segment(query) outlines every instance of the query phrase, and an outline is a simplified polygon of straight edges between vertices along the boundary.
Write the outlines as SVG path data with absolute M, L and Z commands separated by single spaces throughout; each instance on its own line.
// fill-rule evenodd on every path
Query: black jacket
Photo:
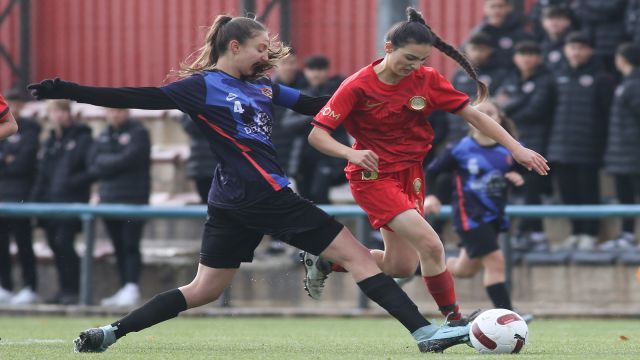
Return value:
M 544 63 L 549 70 L 553 72 L 560 70 L 561 66 L 566 60 L 564 54 L 565 37 L 569 31 L 555 41 L 550 39 L 545 33 L 543 40 L 540 44 L 542 52 L 543 58 Z
M 626 0 L 576 0 L 575 14 L 581 24 L 582 30 L 588 33 L 592 38 L 594 42 L 596 55 L 605 56 L 613 56 L 618 45 L 625 41 L 626 35 L 624 20 L 625 18 Z
M 516 70 L 503 82 L 501 88 L 497 90 L 497 95 L 503 94 L 508 97 L 508 101 L 503 105 L 503 110 L 508 117 L 513 120 L 517 128 L 520 140 L 524 145 L 540 153 L 545 154 L 551 121 L 553 102 L 553 87 L 551 75 L 542 64 L 533 75 L 526 81 L 522 81 L 520 72 Z
M 513 63 L 514 45 L 518 42 L 524 40 L 532 40 L 534 36 L 524 31 L 523 20 L 519 15 L 512 13 L 501 27 L 496 27 L 488 24 L 485 19 L 482 23 L 472 30 L 472 34 L 479 32 L 487 33 L 492 38 L 494 50 L 491 60 L 492 67 L 509 68 L 514 67 Z
M 576 69 L 571 69 L 567 63 L 558 72 L 554 73 L 554 97 L 556 102 L 547 153 L 548 160 L 564 164 L 599 164 L 602 159 L 606 139 L 607 121 L 609 113 L 612 90 L 612 81 L 596 64 L 594 59 Z
M 40 202 L 88 202 L 90 193 L 91 178 L 88 172 L 88 154 L 93 140 L 90 128 L 84 124 L 75 123 L 63 130 L 60 138 L 53 129 L 41 150 L 39 169 L 37 179 L 32 192 L 32 200 Z
M 7 139 L 0 141 L 0 202 L 13 201 L 19 202 L 23 201 L 27 201 L 36 177 L 37 161 L 37 154 L 39 146 L 39 135 L 42 127 L 34 120 L 25 118 L 18 118 L 19 129 L 18 132 Z
M 101 203 L 122 203 L 143 204 L 148 203 L 150 192 L 150 156 L 151 146 L 148 132 L 142 124 L 133 120 L 129 120 L 117 129 L 109 125 L 95 141 L 90 157 L 91 163 L 89 173 L 99 181 L 99 194 Z
M 187 114 L 184 114 L 180 121 L 185 131 L 189 136 L 191 141 L 190 146 L 190 155 L 186 167 L 187 176 L 191 178 L 212 178 L 215 169 L 218 163 L 209 145 L 209 141 L 200 128 Z
M 628 38 L 633 42 L 640 45 L 640 0 L 628 0 L 628 3 L 625 15 L 625 27 Z
M 491 96 L 498 89 L 509 72 L 504 68 L 496 67 L 491 64 L 477 67 L 478 78 L 488 86 Z M 448 129 L 445 142 L 450 145 L 458 142 L 459 140 L 468 135 L 469 128 L 467 123 L 460 116 L 450 113 L 446 113 Z M 476 83 L 464 70 L 460 69 L 454 75 L 451 83 L 456 89 L 468 95 L 473 99 L 476 99 Z
M 635 69 L 632 73 L 625 77 L 620 85 L 616 89 L 611 112 L 607 145 L 607 150 L 605 154 L 605 168 L 609 173 L 617 175 L 627 175 L 629 174 L 640 175 L 640 69 Z

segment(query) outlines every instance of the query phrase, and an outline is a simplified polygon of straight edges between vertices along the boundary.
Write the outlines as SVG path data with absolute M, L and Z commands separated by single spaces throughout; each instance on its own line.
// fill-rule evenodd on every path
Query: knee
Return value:
M 218 299 L 221 292 L 214 288 L 206 285 L 194 280 L 193 282 L 181 288 L 189 308 L 197 307 L 203 305 L 210 303 Z
M 444 262 L 444 247 L 438 236 L 434 237 L 424 237 L 418 246 L 418 250 L 421 259 L 429 259 L 437 263 Z

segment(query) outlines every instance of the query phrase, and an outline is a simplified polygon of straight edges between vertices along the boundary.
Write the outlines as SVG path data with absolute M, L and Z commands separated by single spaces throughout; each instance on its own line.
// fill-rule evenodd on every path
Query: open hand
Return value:
M 536 152 L 527 148 L 521 145 L 520 148 L 513 152 L 512 155 L 515 161 L 516 161 L 530 171 L 535 171 L 541 175 L 547 175 L 550 169 L 545 158 Z

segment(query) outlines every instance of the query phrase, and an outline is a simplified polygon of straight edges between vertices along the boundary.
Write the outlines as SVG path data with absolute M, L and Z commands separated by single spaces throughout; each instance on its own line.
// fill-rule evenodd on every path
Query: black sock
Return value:
M 501 308 L 505 309 L 512 310 L 512 306 L 509 294 L 507 290 L 504 282 L 498 283 L 488 286 L 486 286 L 486 290 L 493 304 L 497 308 Z
M 424 326 L 430 325 L 430 322 L 425 319 L 419 312 L 417 307 L 407 295 L 396 283 L 392 278 L 382 273 L 373 276 L 359 282 L 357 284 L 366 296 L 378 304 L 399 321 L 400 321 L 407 330 L 411 333 Z
M 110 325 L 117 328 L 115 334 L 117 339 L 131 332 L 136 332 L 177 316 L 181 312 L 187 309 L 186 301 L 182 293 L 179 289 L 173 289 L 157 295 L 142 306 L 134 310 L 121 319 Z

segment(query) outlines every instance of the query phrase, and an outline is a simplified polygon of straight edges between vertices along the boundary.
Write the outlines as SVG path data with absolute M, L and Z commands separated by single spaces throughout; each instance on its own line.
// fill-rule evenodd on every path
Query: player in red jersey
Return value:
M 4 98 L 0 95 L 0 140 L 4 139 L 16 133 L 18 128 L 16 121 L 11 112 L 9 107 L 6 102 Z
M 452 277 L 445 265 L 444 248 L 437 234 L 423 217 L 424 188 L 423 159 L 430 148 L 434 135 L 427 118 L 432 111 L 439 109 L 458 114 L 470 124 L 508 149 L 515 160 L 530 170 L 546 175 L 549 168 L 541 155 L 522 146 L 491 118 L 469 106 L 469 97 L 458 91 L 437 71 L 423 65 L 434 47 L 459 63 L 477 84 L 479 103 L 486 98 L 488 91 L 464 56 L 437 36 L 426 23 L 421 14 L 412 8 L 407 8 L 408 20 L 394 25 L 386 35 L 385 57 L 360 70 L 345 81 L 313 121 L 314 127 L 309 136 L 310 144 L 325 154 L 347 159 L 349 163 L 345 170 L 354 198 L 367 214 L 373 227 L 382 231 L 386 251 L 371 250 L 380 268 L 393 277 L 405 277 L 413 275 L 419 260 L 425 284 L 438 305 L 441 313 L 451 319 L 460 318 Z M 306 286 L 310 295 L 316 299 L 320 296 L 328 270 L 325 261 L 305 254 Z M 351 149 L 333 139 L 330 133 L 340 124 L 357 140 Z

